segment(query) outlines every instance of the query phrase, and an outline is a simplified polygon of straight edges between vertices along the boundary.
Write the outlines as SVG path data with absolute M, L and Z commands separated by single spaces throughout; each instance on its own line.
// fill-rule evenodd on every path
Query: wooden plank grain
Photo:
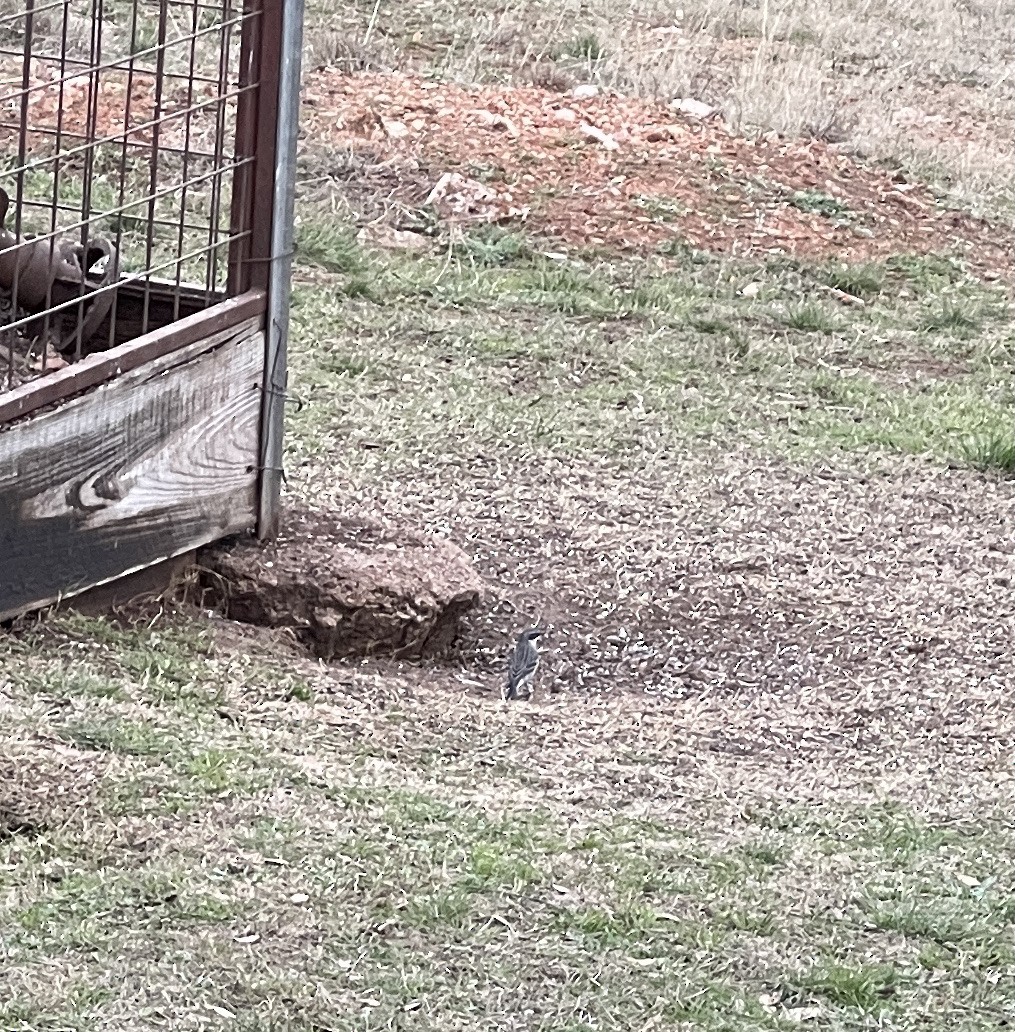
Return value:
M 232 533 L 253 528 L 256 522 L 260 415 L 265 341 L 258 318 L 142 366 L 51 412 L 44 413 L 0 432 L 0 619 L 83 590 Z

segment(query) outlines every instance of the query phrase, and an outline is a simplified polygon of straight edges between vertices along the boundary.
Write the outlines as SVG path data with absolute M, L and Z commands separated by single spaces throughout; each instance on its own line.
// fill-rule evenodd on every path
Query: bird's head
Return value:
M 522 632 L 521 637 L 528 640 L 534 640 L 547 633 L 550 628 L 543 626 L 538 626 L 526 630 Z

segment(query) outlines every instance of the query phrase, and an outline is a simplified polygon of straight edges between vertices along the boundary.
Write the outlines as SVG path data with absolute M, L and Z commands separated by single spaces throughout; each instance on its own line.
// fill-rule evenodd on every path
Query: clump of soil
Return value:
M 485 586 L 466 555 L 450 542 L 434 537 L 308 509 L 287 511 L 279 537 L 270 543 L 235 541 L 202 552 L 202 583 L 206 601 L 210 598 L 229 619 L 265 627 L 292 628 L 316 656 L 326 660 L 354 655 L 383 654 L 412 659 L 438 656 L 449 648 L 458 633 L 460 618 L 480 601 Z

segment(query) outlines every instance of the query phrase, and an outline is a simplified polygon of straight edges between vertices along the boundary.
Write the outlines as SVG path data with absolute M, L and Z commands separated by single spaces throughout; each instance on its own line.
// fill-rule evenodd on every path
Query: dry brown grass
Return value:
M 549 265 L 526 239 L 469 237 L 443 254 L 407 258 L 365 253 L 334 225 L 320 224 L 313 254 L 320 270 L 294 293 L 293 394 L 286 461 L 290 489 L 308 502 L 447 535 L 470 553 L 494 590 L 449 664 L 312 663 L 283 636 L 265 636 L 198 612 L 167 613 L 132 627 L 63 617 L 0 637 L 0 953 L 0 1027 L 6 1032 L 209 1032 L 361 1032 L 376 1029 L 626 1032 L 643 1028 L 775 1032 L 804 1018 L 840 1032 L 890 1023 L 902 1032 L 947 1032 L 972 1011 L 999 1024 L 1013 1017 L 1011 774 L 1015 721 L 1006 647 L 1013 633 L 1010 486 L 996 475 L 942 468 L 958 427 L 1008 427 L 1010 344 L 1000 320 L 976 315 L 1001 299 L 939 258 L 855 271 L 871 304 L 838 308 L 794 265 L 748 266 L 698 255 L 679 261 Z M 537 612 L 553 622 L 535 702 L 514 707 L 498 698 L 510 634 Z M 774 314 L 802 300 L 811 308 L 780 324 Z M 844 448 L 881 449 L 858 459 Z
M 702 1028 L 775 1031 L 806 1017 L 838 1030 L 861 1030 L 877 1019 L 901 1030 L 944 1032 L 972 1008 L 1001 1024 L 1012 1014 L 1010 774 L 1011 720 L 994 721 L 989 709 L 1011 712 L 1010 686 L 985 687 L 978 695 L 988 704 L 925 735 L 928 696 L 915 692 L 898 701 L 865 689 L 678 699 L 548 697 L 518 708 L 464 688 L 455 667 L 314 665 L 275 640 L 192 614 L 167 612 L 152 626 L 127 629 L 65 617 L 6 640 L 0 657 L 5 788 L 0 795 L 0 943 L 6 968 L 0 988 L 0 1026 L 7 1032 L 153 1032 L 157 1029 L 309 1032 L 396 1028 L 470 1030 L 487 1021 L 516 1032 Z

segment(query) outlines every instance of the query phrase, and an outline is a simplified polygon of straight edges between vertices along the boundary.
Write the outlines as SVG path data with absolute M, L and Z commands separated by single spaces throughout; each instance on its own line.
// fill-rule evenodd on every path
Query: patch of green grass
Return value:
M 725 318 L 711 314 L 692 314 L 689 319 L 691 326 L 700 332 L 711 335 L 721 335 L 739 338 L 739 328 Z
M 122 686 L 106 677 L 86 672 L 71 672 L 59 682 L 58 689 L 61 695 L 105 699 L 122 699 L 124 695 Z
M 1015 948 L 1004 936 L 1007 914 L 1003 909 L 1000 915 L 994 915 L 960 897 L 944 897 L 931 895 L 915 899 L 899 898 L 891 900 L 867 900 L 864 905 L 864 913 L 881 929 L 900 933 L 908 938 L 926 939 L 941 946 L 951 946 L 965 942 L 970 943 L 978 953 L 987 945 L 991 948 L 991 966 L 1006 966 L 1015 959 Z
M 348 275 L 364 273 L 367 261 L 351 227 L 316 218 L 307 218 L 298 227 L 296 235 L 296 261 L 328 272 Z
M 544 877 L 542 873 L 529 858 L 505 849 L 499 842 L 479 842 L 472 850 L 469 858 L 471 873 L 483 886 L 500 885 L 518 887 L 541 882 Z
M 59 616 L 59 625 L 81 642 L 102 645 L 106 652 L 102 675 L 78 670 L 77 677 L 103 677 L 123 691 L 125 683 L 133 683 L 149 697 L 158 701 L 186 701 L 200 705 L 217 705 L 221 701 L 220 692 L 208 692 L 206 673 L 211 657 L 211 642 L 204 628 L 196 621 L 165 621 L 156 626 L 125 626 L 114 621 L 97 618 L 87 618 L 73 612 Z
M 60 731 L 62 737 L 79 749 L 114 753 L 131 756 L 150 756 L 163 757 L 168 755 L 174 747 L 172 740 L 161 730 L 140 722 L 118 719 L 95 721 L 73 721 L 63 726 Z
M 997 471 L 1008 474 L 1015 473 L 1015 432 L 1006 427 L 973 434 L 962 440 L 961 447 L 962 456 L 969 465 L 984 471 Z
M 548 263 L 538 266 L 532 272 L 517 278 L 516 283 L 505 283 L 509 290 L 516 285 L 520 299 L 541 307 L 545 307 L 570 315 L 607 315 L 617 308 L 615 287 L 606 276 L 597 276 L 591 271 L 569 265 Z
M 826 999 L 837 1007 L 854 1008 L 866 1014 L 877 1015 L 888 1009 L 892 999 L 896 993 L 900 978 L 896 969 L 888 965 L 861 965 L 823 964 L 810 969 L 794 979 L 792 983 L 795 987 Z
M 653 908 L 636 901 L 626 901 L 609 908 L 599 907 L 564 908 L 558 912 L 555 927 L 562 935 L 577 935 L 593 942 L 600 948 L 613 948 L 636 942 L 644 944 L 646 939 L 654 938 L 659 931 L 662 924 Z
M 905 453 L 918 454 L 934 453 L 945 459 L 953 458 L 957 441 L 970 440 L 985 426 L 1001 426 L 1008 403 L 1008 392 L 991 388 L 978 378 L 932 382 L 913 389 L 897 389 L 865 376 L 836 376 L 820 372 L 809 379 L 809 388 L 822 402 L 795 416 L 798 432 L 818 441 L 822 437 L 848 448 L 872 446 Z
M 0 1026 L 7 1032 L 82 1032 L 91 1027 L 85 1019 L 63 1012 L 57 1013 L 33 1002 L 11 1001 L 0 1000 Z
M 605 57 L 607 52 L 605 47 L 597 34 L 593 32 L 583 32 L 561 48 L 561 53 L 582 60 L 592 62 L 601 60 Z
M 765 911 L 746 907 L 727 909 L 715 915 L 731 931 L 742 932 L 761 937 L 771 937 L 778 931 L 778 925 L 774 915 Z
M 9 671 L 7 675 L 11 682 L 26 691 L 51 694 L 64 698 L 121 699 L 125 696 L 122 684 L 109 676 L 89 670 L 75 669 L 67 670 L 62 662 L 53 660 Z
M 1004 994 L 989 979 L 1005 971 L 1005 939 L 1012 917 L 1003 889 L 955 882 L 955 869 L 997 869 L 1005 885 L 1011 865 L 1006 838 L 968 840 L 927 824 L 901 806 L 850 809 L 770 806 L 715 827 L 655 815 L 638 821 L 569 805 L 566 814 L 504 791 L 519 776 L 470 763 L 479 741 L 489 747 L 490 728 L 454 727 L 454 743 L 463 759 L 449 755 L 449 728 L 434 727 L 445 754 L 442 765 L 417 765 L 419 723 L 400 718 L 398 768 L 414 787 L 389 787 L 331 734 L 315 742 L 310 779 L 283 776 L 307 751 L 299 731 L 273 717 L 270 724 L 223 727 L 181 699 L 151 703 L 179 741 L 162 764 L 104 774 L 99 823 L 27 843 L 0 843 L 0 916 L 17 963 L 74 956 L 79 985 L 106 988 L 93 995 L 38 984 L 29 990 L 25 1014 L 83 1015 L 82 1029 L 138 998 L 130 971 L 173 992 L 178 1014 L 199 1028 L 204 985 L 216 985 L 215 1003 L 252 1027 L 272 1027 L 272 1001 L 285 994 L 295 1027 L 334 1022 L 299 987 L 307 983 L 329 993 L 355 978 L 371 1021 L 421 1013 L 484 1014 L 499 1027 L 512 1027 L 517 1003 L 503 986 L 524 985 L 526 1007 L 553 1015 L 553 1027 L 627 1028 L 688 1022 L 707 1030 L 780 1027 L 778 1015 L 757 1003 L 766 985 L 782 981 L 800 998 L 838 1009 L 844 1029 L 861 1028 L 862 1015 L 890 1012 L 907 1031 L 907 1006 L 922 1013 L 927 991 L 941 1014 Z M 870 949 L 870 928 L 890 928 L 913 941 L 914 971 L 934 971 L 942 986 L 930 989 L 893 968 L 841 959 Z M 819 955 L 834 948 L 836 960 L 785 979 L 802 947 Z M 827 850 L 846 851 L 854 868 L 848 880 L 827 876 Z M 137 793 L 131 808 L 110 807 L 110 790 L 130 781 Z M 856 897 L 864 883 L 885 888 L 879 895 Z M 287 757 L 265 756 L 269 741 Z M 638 755 L 638 771 L 651 764 L 651 755 Z M 223 667 L 208 666 L 208 677 L 223 676 Z M 102 698 L 91 705 L 128 706 Z
M 470 893 L 461 887 L 454 887 L 427 893 L 414 894 L 401 913 L 400 919 L 410 926 L 435 932 L 445 928 L 463 931 L 476 919 L 475 906 Z
M 272 781 L 275 773 L 268 764 L 253 755 L 226 748 L 207 748 L 196 752 L 177 764 L 177 769 L 191 779 L 191 783 L 200 790 L 209 793 L 235 792 L 250 793 L 262 788 Z
M 944 332 L 961 337 L 968 336 L 980 330 L 982 325 L 982 319 L 978 312 L 970 305 L 947 300 L 925 314 L 921 321 L 921 329 L 933 332 Z
M 495 267 L 531 260 L 534 252 L 526 235 L 495 226 L 469 232 L 461 240 L 454 243 L 452 252 L 484 266 Z
M 350 299 L 364 299 L 379 302 L 379 295 L 375 287 L 375 283 L 372 277 L 361 273 L 357 273 L 350 276 L 342 285 L 340 289 L 343 295 Z
M 71 874 L 40 890 L 30 892 L 36 899 L 14 909 L 10 915 L 14 932 L 13 941 L 21 948 L 55 956 L 65 949 L 106 951 L 122 934 L 156 933 L 161 927 L 218 924 L 234 920 L 244 909 L 240 901 L 226 899 L 218 892 L 195 890 L 187 884 L 194 876 L 177 870 L 175 878 L 164 872 L 99 870 Z
M 361 377 L 369 371 L 371 367 L 369 359 L 358 354 L 338 354 L 330 350 L 321 356 L 320 369 L 325 374 L 351 378 Z
M 847 814 L 842 815 L 834 830 L 834 841 L 829 844 L 838 851 L 848 850 L 874 851 L 891 869 L 905 869 L 924 856 L 937 854 L 958 842 L 958 837 L 953 830 L 932 824 L 914 814 L 905 806 L 887 801 L 873 805 L 860 807 Z M 814 816 L 799 815 L 816 830 L 832 831 L 824 822 L 814 820 Z
M 390 469 L 429 448 L 437 425 L 482 449 L 524 448 L 535 453 L 597 451 L 615 462 L 635 452 L 743 435 L 774 451 L 806 456 L 844 449 L 874 449 L 954 458 L 957 440 L 983 430 L 1006 405 L 1006 389 L 996 359 L 1003 349 L 1003 323 L 986 323 L 963 351 L 959 376 L 913 378 L 908 364 L 914 351 L 948 366 L 955 348 L 948 337 L 913 328 L 924 312 L 957 291 L 942 280 L 935 294 L 882 291 L 875 307 L 832 307 L 807 293 L 828 271 L 781 259 L 749 268 L 717 259 L 625 263 L 575 257 L 561 262 L 529 255 L 512 236 L 510 250 L 523 256 L 488 265 L 463 257 L 381 255 L 366 298 L 339 299 L 323 289 L 300 287 L 293 301 L 294 333 L 311 332 L 314 343 L 304 358 L 294 343 L 294 374 L 313 386 L 304 412 L 290 414 L 296 438 L 315 449 L 333 449 L 350 435 L 370 443 L 369 449 L 337 452 L 339 462 L 356 454 L 356 468 Z M 357 355 L 370 354 L 354 371 L 372 383 L 366 394 L 321 339 L 321 324 L 331 324 L 337 341 L 357 340 Z M 834 270 L 838 283 L 866 293 L 899 270 L 860 267 L 850 282 L 845 265 Z M 962 282 L 962 297 L 982 308 L 997 304 L 990 290 Z M 781 321 L 799 337 L 773 333 L 771 302 L 782 307 Z M 411 394 L 412 406 L 396 403 Z
M 852 214 L 850 208 L 834 197 L 816 190 L 795 191 L 789 198 L 789 203 L 794 207 L 806 213 L 817 214 L 827 218 L 841 218 Z
M 763 868 L 778 867 L 786 863 L 787 858 L 785 849 L 776 843 L 766 840 L 745 843 L 739 847 L 739 852 L 746 860 L 759 865 Z
M 833 333 L 841 329 L 841 325 L 838 320 L 831 315 L 827 309 L 813 302 L 806 302 L 801 304 L 790 306 L 782 318 L 783 323 L 791 329 L 811 333 Z
M 282 696 L 288 701 L 294 700 L 300 702 L 310 704 L 315 700 L 316 694 L 312 685 L 305 677 L 293 676 L 284 680 L 279 686 L 282 690 Z
M 957 284 L 966 279 L 967 275 L 960 262 L 947 256 L 933 255 L 901 255 L 891 257 L 885 261 L 886 270 L 900 274 L 922 294 L 933 294 L 949 286 Z
M 888 273 L 884 265 L 872 263 L 853 264 L 834 264 L 820 271 L 820 280 L 827 285 L 859 298 L 870 298 L 881 294 L 885 287 Z

